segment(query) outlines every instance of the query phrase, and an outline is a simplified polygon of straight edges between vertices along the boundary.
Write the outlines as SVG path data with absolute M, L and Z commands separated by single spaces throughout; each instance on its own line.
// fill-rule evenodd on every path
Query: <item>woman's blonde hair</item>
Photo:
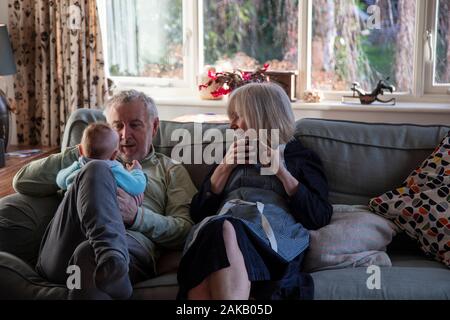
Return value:
M 295 118 L 292 109 L 291 103 L 289 98 L 283 89 L 278 84 L 268 82 L 266 83 L 250 83 L 234 90 L 229 99 L 227 111 L 230 120 L 234 112 L 240 117 L 244 119 L 248 127 L 254 129 L 258 132 L 261 128 L 268 130 L 268 137 L 270 140 L 270 129 L 279 129 L 279 144 L 285 144 L 290 141 L 293 137 L 295 129 Z

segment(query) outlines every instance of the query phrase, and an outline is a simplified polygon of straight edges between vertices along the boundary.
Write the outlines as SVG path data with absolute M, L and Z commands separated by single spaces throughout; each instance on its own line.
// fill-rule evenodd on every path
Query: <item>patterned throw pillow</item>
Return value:
M 400 188 L 386 193 L 370 200 L 369 206 L 372 211 L 392 220 L 411 237 L 419 242 L 422 250 L 428 255 L 450 267 L 450 131 L 441 143 L 424 163 L 410 174 Z

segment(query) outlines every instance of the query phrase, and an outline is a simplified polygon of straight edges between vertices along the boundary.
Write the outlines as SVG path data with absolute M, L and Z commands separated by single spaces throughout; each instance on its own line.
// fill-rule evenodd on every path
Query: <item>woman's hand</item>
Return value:
M 286 193 L 290 196 L 294 195 L 298 190 L 299 182 L 287 169 L 285 165 L 284 159 L 284 155 L 285 145 L 279 146 L 275 149 L 269 147 L 261 142 L 259 146 L 263 148 L 263 151 L 260 155 L 262 166 L 261 171 L 261 175 L 276 175 L 278 179 L 282 182 L 285 189 Z
M 251 163 L 250 159 L 256 159 L 256 150 L 253 145 L 249 145 L 247 140 L 243 139 L 234 142 L 230 147 L 224 157 L 222 161 L 216 169 L 211 177 L 211 188 L 213 193 L 217 194 L 221 194 L 231 173 L 237 165 L 242 164 L 246 164 Z
M 275 149 L 271 148 L 261 141 L 258 142 L 259 150 L 260 162 L 262 166 L 261 175 L 276 175 L 278 178 L 286 172 L 282 172 L 287 170 L 284 163 L 284 153 L 285 145 L 279 146 Z
M 242 164 L 249 164 L 252 160 L 256 161 L 257 154 L 256 152 L 257 148 L 252 144 L 250 144 L 248 139 L 239 139 L 232 144 L 228 150 L 221 164 L 229 167 L 231 172 L 237 165 Z

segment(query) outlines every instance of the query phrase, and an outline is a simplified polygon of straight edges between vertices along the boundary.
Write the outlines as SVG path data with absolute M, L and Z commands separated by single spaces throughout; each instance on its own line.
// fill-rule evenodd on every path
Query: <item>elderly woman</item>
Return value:
M 258 147 L 270 145 L 269 137 L 273 140 L 274 129 L 278 129 L 279 145 L 271 145 L 269 162 L 264 162 L 266 166 L 250 161 L 257 151 L 251 144 L 238 141 L 231 146 L 221 163 L 215 167 L 207 177 L 191 204 L 191 216 L 197 224 L 188 238 L 178 274 L 180 299 L 210 299 L 227 300 L 266 299 L 311 299 L 313 295 L 313 285 L 311 276 L 301 273 L 301 263 L 309 243 L 308 229 L 316 230 L 329 223 L 332 213 L 332 207 L 328 201 L 328 184 L 317 155 L 304 147 L 293 135 L 295 122 L 289 98 L 280 86 L 271 83 L 252 83 L 236 89 L 230 97 L 228 111 L 232 129 L 245 131 L 262 132 L 267 129 L 267 136 L 258 136 Z M 260 174 L 267 167 L 272 174 Z

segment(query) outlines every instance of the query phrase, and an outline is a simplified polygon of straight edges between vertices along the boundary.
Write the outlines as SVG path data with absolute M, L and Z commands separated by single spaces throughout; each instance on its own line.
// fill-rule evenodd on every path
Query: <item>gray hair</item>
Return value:
M 106 117 L 111 109 L 119 105 L 126 104 L 138 101 L 142 102 L 146 108 L 148 117 L 149 117 L 149 123 L 153 120 L 158 117 L 158 112 L 154 100 L 148 96 L 144 93 L 136 90 L 124 90 L 126 91 L 121 91 L 114 95 L 106 102 L 105 107 L 103 112 Z
M 295 119 L 290 100 L 285 91 L 277 84 L 270 82 L 264 83 L 250 83 L 238 88 L 234 90 L 229 99 L 227 111 L 230 118 L 234 112 L 244 119 L 248 127 L 256 130 L 265 129 L 269 130 L 274 129 L 279 129 L 279 137 L 281 145 L 287 143 L 293 138 L 295 127 Z

